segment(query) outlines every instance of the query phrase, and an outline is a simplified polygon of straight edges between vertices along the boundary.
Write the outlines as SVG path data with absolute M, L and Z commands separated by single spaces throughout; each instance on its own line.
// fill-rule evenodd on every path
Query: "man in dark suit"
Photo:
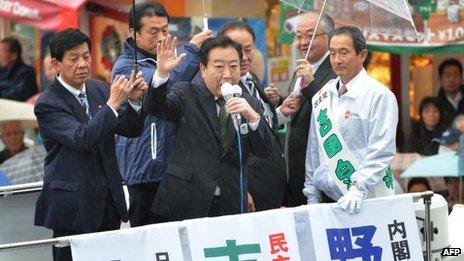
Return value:
M 53 230 L 54 237 L 118 229 L 122 220 L 127 222 L 127 212 L 120 174 L 117 167 L 114 136 L 116 134 L 133 137 L 139 135 L 143 126 L 143 119 L 138 111 L 141 107 L 140 99 L 147 87 L 146 83 L 140 75 L 132 75 L 130 81 L 123 76 L 116 78 L 109 89 L 103 82 L 88 79 L 90 75 L 90 39 L 77 29 L 67 29 L 58 33 L 51 41 L 50 48 L 52 64 L 59 74 L 55 80 L 40 97 L 34 109 L 47 154 L 44 165 L 45 171 L 43 188 L 36 205 L 35 225 L 44 226 Z M 71 260 L 70 248 L 57 248 L 53 247 L 54 260 Z M 128 99 L 134 101 L 132 105 L 123 104 Z
M 200 69 L 203 80 L 198 85 L 187 82 L 178 82 L 173 85 L 172 90 L 168 93 L 166 81 L 170 73 L 183 57 L 174 58 L 175 43 L 169 35 L 158 47 L 158 66 L 154 76 L 154 86 L 149 89 L 145 102 L 146 111 L 176 124 L 176 134 L 174 156 L 167 168 L 165 176 L 161 183 L 153 204 L 152 209 L 155 213 L 170 220 L 178 220 L 246 212 L 246 178 L 240 179 L 240 169 L 243 169 L 243 177 L 245 177 L 249 151 L 266 158 L 271 150 L 270 145 L 271 131 L 262 116 L 256 111 L 260 111 L 260 102 L 245 93 L 240 97 L 230 98 L 225 105 L 220 86 L 225 83 L 237 84 L 240 79 L 240 60 L 242 53 L 240 45 L 226 37 L 216 37 L 205 40 L 200 49 Z M 248 133 L 241 137 L 243 162 L 240 167 L 238 152 L 238 141 L 231 116 L 240 114 L 243 121 L 242 127 L 248 129 Z
M 293 116 L 287 129 L 286 146 L 287 159 L 289 179 L 288 180 L 288 188 L 286 196 L 286 204 L 290 207 L 298 206 L 307 203 L 307 199 L 302 192 L 305 180 L 305 164 L 306 150 L 307 146 L 317 146 L 317 144 L 308 144 L 308 136 L 312 109 L 311 100 L 315 93 L 330 80 L 337 77 L 332 68 L 330 62 L 328 48 L 328 34 L 333 30 L 334 26 L 333 20 L 327 15 L 323 15 L 318 30 L 314 31 L 319 13 L 317 12 L 308 12 L 300 16 L 297 26 L 294 42 L 302 58 L 306 55 L 312 35 L 315 35 L 314 42 L 307 59 L 301 59 L 297 61 L 297 65 L 295 69 L 296 73 L 291 85 L 290 92 L 294 92 L 294 88 L 301 88 L 295 92 L 300 92 L 304 100 L 299 111 Z M 298 76 L 304 77 L 302 86 L 295 86 L 295 81 Z M 328 200 L 328 196 L 323 198 Z
M 271 139 L 272 150 L 270 156 L 266 158 L 259 157 L 252 154 L 248 162 L 248 190 L 252 197 L 256 211 L 265 210 L 282 207 L 286 185 L 286 174 L 284 152 L 277 133 L 279 126 L 278 119 L 278 115 L 274 106 L 268 99 L 264 92 L 260 82 L 256 75 L 251 72 L 251 64 L 254 58 L 255 40 L 255 35 L 253 30 L 249 25 L 242 21 L 233 21 L 227 23 L 219 29 L 218 36 L 223 35 L 242 45 L 243 57 L 240 63 L 240 79 L 239 86 L 242 87 L 243 92 L 247 93 L 259 100 L 263 109 L 266 122 L 273 131 L 273 135 Z M 298 110 L 299 97 L 288 97 L 289 100 L 293 99 L 293 107 L 288 107 L 289 102 L 285 102 L 279 109 L 279 113 L 284 112 L 287 116 L 294 113 Z

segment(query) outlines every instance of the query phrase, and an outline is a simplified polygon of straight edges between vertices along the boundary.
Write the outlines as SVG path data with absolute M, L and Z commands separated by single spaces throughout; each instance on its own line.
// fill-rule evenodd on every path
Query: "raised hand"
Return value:
M 269 100 L 274 106 L 278 104 L 280 98 L 279 93 L 279 89 L 273 85 L 271 83 L 271 85 L 265 88 L 264 89 L 265 94 Z
M 136 76 L 134 71 L 132 71 L 130 79 L 130 82 L 133 87 L 133 88 L 129 94 L 128 98 L 132 101 L 134 102 L 138 102 L 142 99 L 141 98 L 146 92 L 148 88 L 148 84 L 147 83 L 144 79 L 142 73 L 142 71 L 139 71 Z
M 285 99 L 280 107 L 280 112 L 286 117 L 290 116 L 296 113 L 300 109 L 301 105 L 301 101 L 300 96 L 302 95 L 292 93 Z
M 166 78 L 171 71 L 179 64 L 186 55 L 185 52 L 177 57 L 175 56 L 176 50 L 177 37 L 172 38 L 172 36 L 168 33 L 167 37 L 163 38 L 159 44 L 158 42 L 157 49 L 157 70 L 159 77 Z
M 120 75 L 115 78 L 111 85 L 110 90 L 110 96 L 108 102 L 107 100 L 107 104 L 115 110 L 118 110 L 122 103 L 125 102 L 130 92 L 132 91 L 133 87 L 129 80 L 123 75 Z
M 313 81 L 314 79 L 314 77 L 312 69 L 310 63 L 305 59 L 300 59 L 296 61 L 296 66 L 295 68 L 296 76 L 300 77 L 301 75 L 307 84 Z
M 213 35 L 212 31 L 208 30 L 204 31 L 203 31 L 193 36 L 191 40 L 190 41 L 191 44 L 193 44 L 199 48 L 201 48 L 201 46 L 204 41 L 205 40 L 212 37 Z

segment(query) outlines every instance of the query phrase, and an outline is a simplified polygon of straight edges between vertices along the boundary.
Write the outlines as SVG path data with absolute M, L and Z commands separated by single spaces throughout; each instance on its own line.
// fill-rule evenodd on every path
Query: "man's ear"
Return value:
M 369 52 L 365 49 L 360 52 L 360 57 L 362 61 L 362 63 L 364 63 L 367 57 L 368 53 Z
M 61 62 L 55 58 L 52 58 L 50 62 L 52 66 L 55 70 L 58 73 L 56 74 L 60 74 L 61 68 Z
M 201 62 L 200 64 L 200 70 L 202 78 L 205 79 L 206 67 L 207 66 L 204 66 Z

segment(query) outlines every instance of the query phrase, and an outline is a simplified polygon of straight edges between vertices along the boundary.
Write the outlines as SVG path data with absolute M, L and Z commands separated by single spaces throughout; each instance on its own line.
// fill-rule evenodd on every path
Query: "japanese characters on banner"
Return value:
M 212 219 L 202 219 L 190 221 L 187 226 L 192 260 L 209 260 L 213 261 L 226 260 L 302 260 L 299 255 L 299 251 L 297 239 L 295 231 L 295 224 L 293 214 L 290 209 L 281 211 L 270 211 L 258 213 L 252 215 L 234 216 L 228 216 Z
M 179 235 L 179 221 L 172 223 L 168 223 L 114 231 L 101 233 L 87 234 L 75 237 L 70 240 L 72 252 L 72 257 L 74 261 L 126 261 L 130 260 L 145 261 L 155 261 L 184 260 L 182 252 L 181 243 Z
M 404 195 L 395 197 L 369 200 L 363 201 L 362 211 L 355 215 L 349 215 L 334 204 L 328 208 L 326 204 L 310 206 L 309 211 L 311 228 L 313 237 L 319 239 L 313 241 L 316 254 L 318 260 L 362 260 L 423 260 L 422 253 L 415 215 L 411 196 Z
M 78 261 L 136 261 L 191 261 L 268 260 L 272 261 L 299 260 L 324 261 L 355 260 L 371 260 L 375 261 L 386 260 L 422 260 L 422 252 L 412 199 L 409 195 L 364 200 L 360 214 L 351 215 L 344 211 L 336 204 L 323 204 L 267 211 L 242 215 L 234 215 L 215 218 L 206 218 L 154 225 L 116 231 L 90 234 L 72 237 L 71 242 L 73 260 Z

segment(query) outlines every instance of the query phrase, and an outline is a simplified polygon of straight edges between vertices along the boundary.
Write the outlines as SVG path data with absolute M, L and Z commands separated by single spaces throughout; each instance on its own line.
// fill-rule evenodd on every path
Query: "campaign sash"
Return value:
M 312 102 L 313 108 L 315 115 L 317 139 L 324 152 L 323 153 L 329 173 L 340 191 L 345 195 L 353 183 L 351 179 L 352 174 L 358 169 L 360 164 L 352 152 L 347 145 L 339 130 L 338 121 L 331 110 L 329 94 L 327 90 L 323 88 L 313 97 Z M 390 168 L 387 168 L 384 176 L 375 187 L 374 191 L 369 191 L 368 198 L 375 197 L 395 195 L 392 174 Z

